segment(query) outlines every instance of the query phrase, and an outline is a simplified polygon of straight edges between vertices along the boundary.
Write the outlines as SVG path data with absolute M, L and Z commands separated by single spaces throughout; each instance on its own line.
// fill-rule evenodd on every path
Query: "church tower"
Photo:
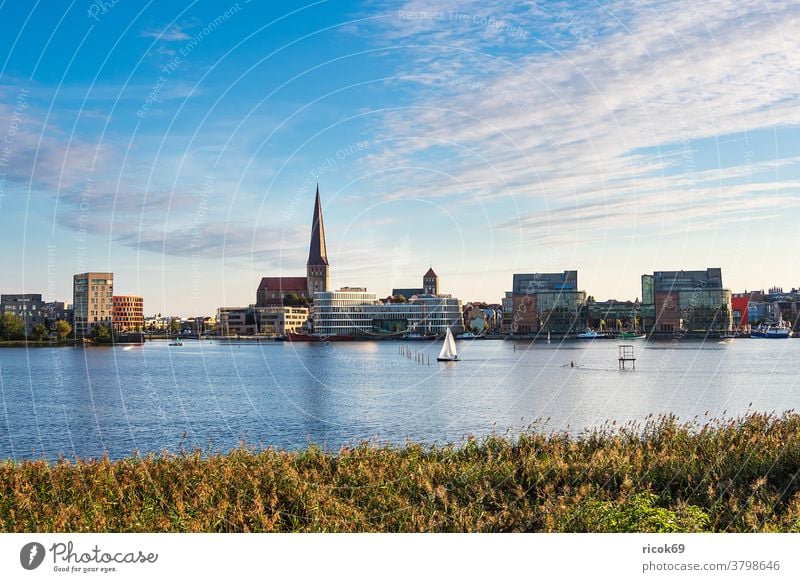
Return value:
M 324 227 L 320 198 L 319 187 L 317 183 L 316 197 L 312 222 L 312 227 L 309 254 L 307 264 L 307 285 L 309 298 L 313 300 L 314 292 L 328 291 L 330 268 L 327 257 Z
M 439 293 L 439 285 L 438 276 L 431 267 L 425 274 L 423 277 L 423 294 L 438 295 Z

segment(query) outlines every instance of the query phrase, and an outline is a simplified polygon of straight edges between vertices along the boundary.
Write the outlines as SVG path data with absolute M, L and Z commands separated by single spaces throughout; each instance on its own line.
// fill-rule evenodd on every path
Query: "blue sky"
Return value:
M 499 301 L 514 272 L 579 270 L 579 285 L 597 298 L 638 298 L 640 274 L 657 270 L 722 266 L 725 284 L 733 290 L 800 285 L 793 251 L 799 242 L 800 76 L 799 8 L 780 2 L 630 2 L 590 3 L 470 1 L 264 3 L 258 2 L 75 2 L 57 8 L 46 2 L 0 3 L 0 224 L 5 258 L 0 284 L 3 292 L 43 292 L 50 298 L 71 300 L 71 274 L 87 270 L 114 270 L 116 293 L 145 295 L 145 311 L 188 315 L 253 302 L 258 281 L 265 275 L 304 275 L 315 181 L 321 184 L 334 286 L 363 285 L 383 296 L 395 287 L 416 286 L 431 263 L 440 275 L 442 289 L 466 300 Z

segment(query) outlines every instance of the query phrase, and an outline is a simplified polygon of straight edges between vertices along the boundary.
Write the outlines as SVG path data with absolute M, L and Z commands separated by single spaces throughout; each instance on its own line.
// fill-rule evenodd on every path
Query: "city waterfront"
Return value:
M 739 416 L 749 412 L 781 412 L 795 408 L 800 400 L 799 342 L 747 339 L 730 341 L 635 341 L 636 370 L 617 370 L 617 341 L 558 342 L 458 341 L 460 362 L 442 364 L 434 361 L 441 345 L 423 342 L 257 343 L 186 340 L 182 347 L 170 347 L 166 341 L 149 342 L 142 346 L 68 348 L 0 349 L 0 386 L 2 393 L 0 428 L 0 457 L 9 458 L 127 456 L 133 453 L 194 448 L 225 452 L 243 441 L 256 447 L 301 448 L 313 442 L 331 450 L 363 439 L 400 445 L 409 440 L 431 444 L 460 443 L 465 436 L 512 433 L 534 424 L 542 431 L 567 431 L 573 434 L 608 423 L 641 421 L 651 414 L 674 414 L 684 420 Z M 422 354 L 408 358 L 408 349 Z

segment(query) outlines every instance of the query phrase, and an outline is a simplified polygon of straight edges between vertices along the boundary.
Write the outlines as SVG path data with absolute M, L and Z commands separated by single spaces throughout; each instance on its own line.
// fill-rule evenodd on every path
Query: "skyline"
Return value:
M 119 293 L 144 295 L 146 313 L 196 314 L 253 302 L 260 277 L 302 274 L 308 247 L 307 210 L 320 180 L 333 288 L 362 285 L 382 296 L 416 282 L 431 264 L 442 278 L 442 291 L 464 299 L 499 302 L 515 273 L 579 270 L 582 288 L 599 300 L 639 298 L 641 274 L 662 270 L 721 267 L 731 291 L 800 286 L 786 253 L 797 242 L 799 127 L 797 70 L 800 42 L 789 33 L 800 23 L 800 8 L 765 2 L 711 2 L 685 10 L 682 3 L 659 3 L 659 10 L 622 1 L 606 7 L 490 2 L 317 2 L 285 12 L 245 1 L 174 6 L 80 5 L 62 14 L 7 3 L 0 6 L 1 44 L 7 57 L 0 69 L 0 222 L 7 256 L 17 257 L 0 278 L 4 293 L 41 292 L 51 299 L 70 299 L 73 273 L 113 270 Z

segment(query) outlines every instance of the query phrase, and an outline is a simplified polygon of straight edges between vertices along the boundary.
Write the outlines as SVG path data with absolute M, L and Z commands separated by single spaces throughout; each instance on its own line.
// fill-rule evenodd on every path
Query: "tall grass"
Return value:
M 755 414 L 736 420 L 684 425 L 672 417 L 650 418 L 645 424 L 595 430 L 578 437 L 529 431 L 516 438 L 469 439 L 458 446 L 430 447 L 412 444 L 397 448 L 367 444 L 342 449 L 333 455 L 313 446 L 298 452 L 240 448 L 226 454 L 204 455 L 200 451 L 123 459 L 49 463 L 44 461 L 0 462 L 0 529 L 6 531 L 79 532 L 264 532 L 303 531 L 307 532 L 584 531 L 800 531 L 800 416 L 789 413 L 782 416 Z

